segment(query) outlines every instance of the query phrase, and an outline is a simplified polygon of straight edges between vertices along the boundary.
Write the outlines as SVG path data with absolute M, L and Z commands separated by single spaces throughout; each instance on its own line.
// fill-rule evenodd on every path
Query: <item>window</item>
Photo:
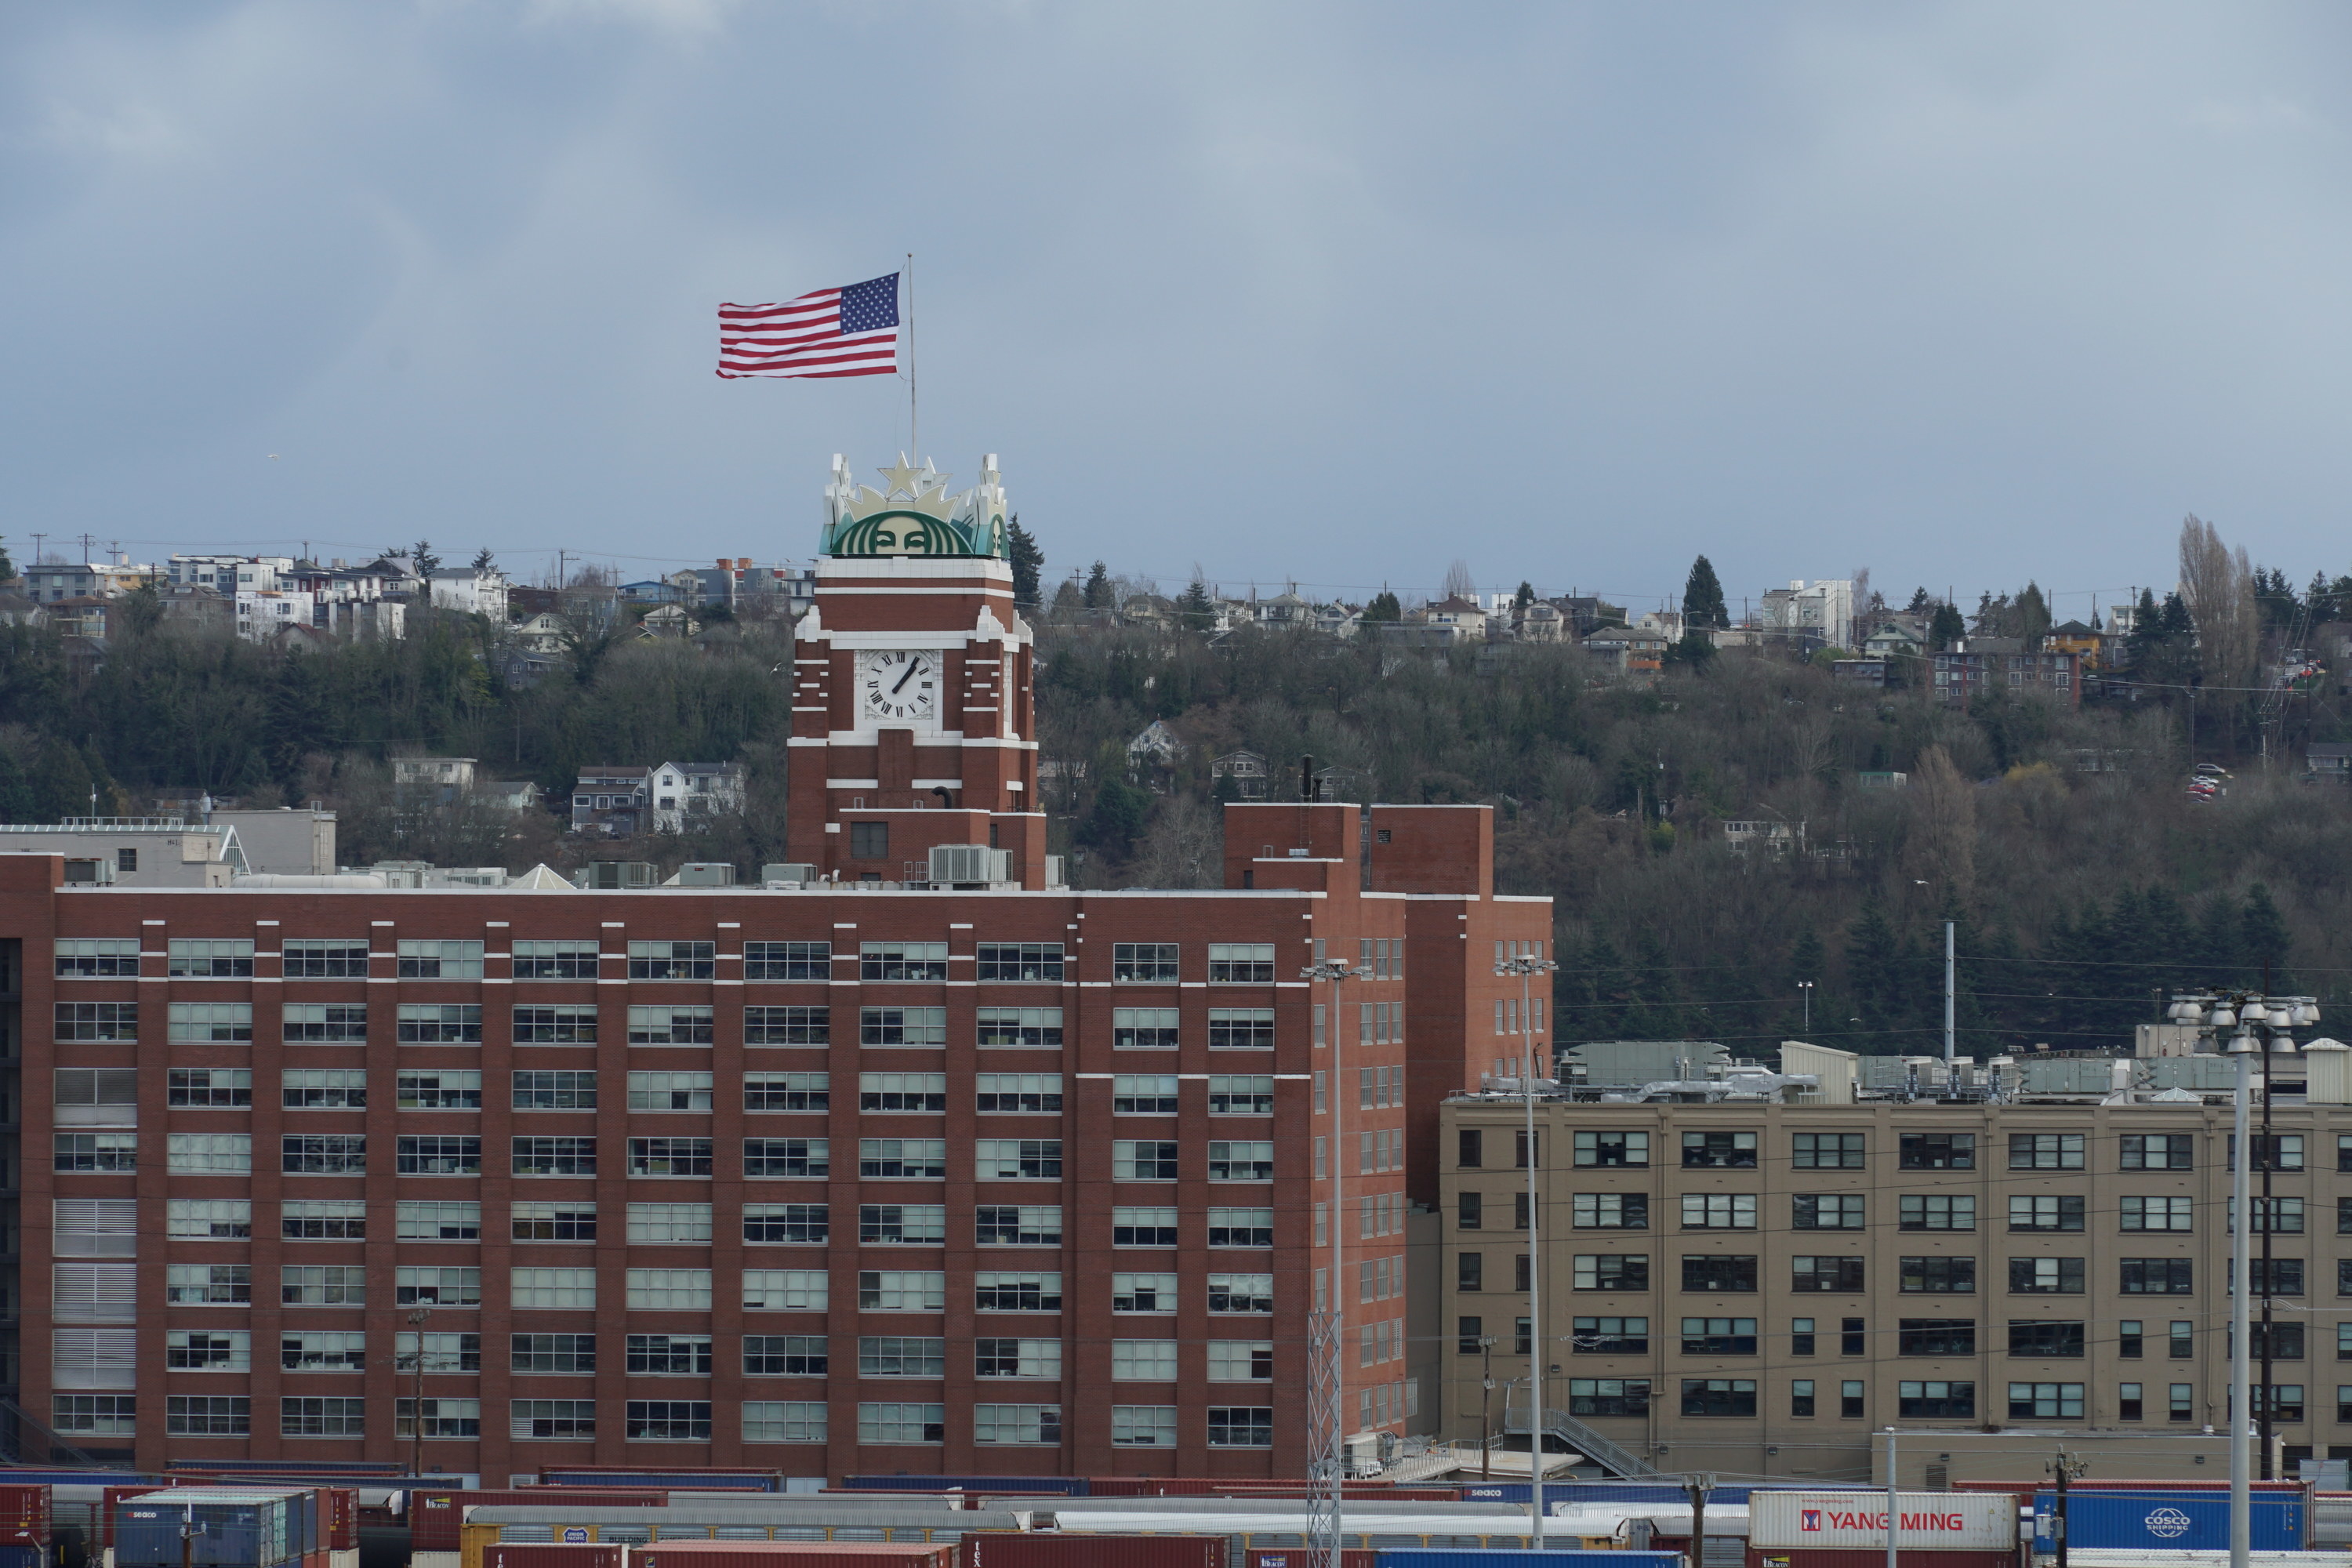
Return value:
M 126 1198 L 53 1198 L 52 1255 L 58 1257 L 134 1257 L 137 1234 L 137 1200 Z M 167 1233 L 176 1239 L 242 1239 L 249 1236 L 249 1205 L 244 1200 L 167 1200 Z
M 253 973 L 254 942 L 249 939 L 194 939 L 174 938 L 168 941 L 168 974 L 173 977 L 209 978 L 229 978 L 250 977 Z
M 354 1241 L 366 1239 L 365 1200 L 287 1200 L 281 1203 L 281 1238 L 289 1240 L 319 1240 Z
M 519 1242 L 584 1242 L 597 1239 L 596 1212 L 593 1201 L 563 1202 L 515 1202 L 510 1212 L 512 1239 Z
M 470 1439 L 480 1436 L 479 1400 L 428 1396 L 422 1403 L 424 1437 Z M 414 1438 L 417 1434 L 418 1402 L 412 1397 L 403 1396 L 395 1398 L 395 1436 Z
M 1645 1255 L 1574 1255 L 1571 1261 L 1572 1288 L 1578 1290 L 1646 1291 L 1649 1288 L 1649 1258 Z
M 1757 1414 L 1756 1384 L 1752 1379 L 1683 1379 L 1682 1385 L 1681 1414 L 1687 1416 L 1717 1416 L 1752 1417 Z
M 937 1180 L 945 1178 L 945 1141 L 941 1139 L 901 1139 L 870 1138 L 859 1140 L 860 1175 L 865 1177 Z
M 1274 948 L 1272 943 L 1213 943 L 1209 947 L 1209 980 L 1213 983 L 1243 984 L 1270 984 L 1275 980 Z
M 1173 1313 L 1177 1309 L 1177 1276 L 1171 1273 L 1115 1273 L 1113 1277 L 1113 1311 L 1122 1313 Z
M 1803 1230 L 1840 1229 L 1857 1230 L 1865 1228 L 1864 1194 L 1795 1194 L 1792 1199 L 1794 1228 Z
M 2195 1347 L 2195 1327 L 2193 1322 L 2175 1321 L 2168 1325 L 2168 1359 L 2193 1359 Z
M 705 1203 L 630 1203 L 626 1209 L 627 1239 L 633 1243 L 651 1245 L 707 1244 L 713 1239 L 712 1205 Z
M 1117 1115 L 1174 1115 L 1178 1110 L 1178 1077 L 1174 1074 L 1119 1074 L 1113 1077 L 1113 1112 Z
M 1758 1289 L 1758 1260 L 1754 1256 L 1686 1255 L 1682 1259 L 1682 1289 L 1687 1292 L 1712 1293 L 1752 1293 Z
M 2012 1170 L 2084 1170 L 2085 1134 L 2076 1133 L 2011 1134 L 2009 1141 L 2009 1168 Z
M 76 1133 L 59 1132 L 53 1137 L 53 1167 L 56 1172 L 76 1173 L 129 1172 L 135 1169 L 137 1134 L 133 1131 Z
M 1064 949 L 1062 943 L 981 943 L 976 948 L 975 979 L 984 982 L 1060 982 L 1064 977 Z
M 1270 1313 L 1273 1310 L 1273 1276 L 1255 1274 L 1213 1274 L 1208 1277 L 1209 1311 L 1213 1314 L 1247 1313 Z
M 945 1340 L 940 1337 L 868 1336 L 859 1339 L 858 1371 L 862 1376 L 887 1377 L 937 1378 L 945 1375 Z
M 1973 1231 L 1976 1227 L 1976 1197 L 1970 1194 L 1906 1194 L 1899 1197 L 1898 1228 L 1906 1231 Z
M 366 941 L 359 939 L 304 939 L 288 938 L 281 941 L 281 973 L 286 979 L 366 979 L 369 952 Z
M 511 1172 L 516 1176 L 594 1175 L 596 1169 L 596 1144 L 593 1136 L 516 1136 L 511 1139 Z
M 1975 1415 L 1975 1386 L 1972 1381 L 1902 1381 L 1898 1383 L 1898 1415 L 1908 1418 L 1931 1419 L 1973 1419 Z
M 744 1374 L 753 1376 L 824 1376 L 829 1365 L 828 1341 L 822 1335 L 746 1335 L 743 1340 Z
M 476 1201 L 434 1201 L 399 1200 L 396 1205 L 396 1240 L 472 1242 L 480 1240 L 480 1204 Z
M 2009 1353 L 2013 1356 L 2053 1358 L 2081 1358 L 2084 1352 L 2084 1324 L 2079 1321 L 2056 1321 L 2045 1320 L 2011 1320 L 2009 1324 Z
M 364 1268 L 358 1266 L 316 1266 L 281 1265 L 280 1304 L 290 1306 L 363 1306 L 365 1302 Z
M 1062 1077 L 1057 1073 L 980 1073 L 975 1076 L 975 1109 L 981 1114 L 1040 1113 L 1058 1114 L 1063 1109 Z
M 631 1310 L 673 1310 L 702 1312 L 709 1310 L 711 1297 L 711 1271 L 708 1269 L 677 1268 L 631 1268 L 625 1271 L 626 1308 Z
M 626 1140 L 627 1173 L 632 1176 L 709 1178 L 712 1173 L 712 1139 L 701 1137 L 634 1137 Z
M 2017 1195 L 2011 1196 L 2009 1229 L 2012 1232 L 2079 1232 L 2084 1229 L 2084 1197 L 2077 1194 Z
M 2305 1326 L 2298 1322 L 2273 1322 L 2266 1332 L 2263 1325 L 2257 1320 L 2250 1324 L 2250 1356 L 2258 1363 L 2267 1354 L 2272 1360 L 2303 1360 L 2305 1356 Z M 2225 1329 L 2224 1346 L 2232 1342 Z
M 404 1044 L 453 1044 L 479 1045 L 481 1041 L 481 1006 L 478 1004 L 424 1004 L 400 1003 L 397 1015 L 397 1040 Z
M 1264 1116 L 1272 1114 L 1274 1108 L 1274 1080 L 1271 1075 L 1239 1075 L 1212 1074 L 1209 1079 L 1209 1113 L 1213 1116 Z
M 693 1376 L 709 1376 L 712 1371 L 712 1341 L 709 1335 L 631 1333 L 625 1336 L 625 1371 L 631 1374 Z
M 116 938 L 60 938 L 55 940 L 55 975 L 59 978 L 136 977 L 138 972 L 139 939 L 135 937 Z
M 2193 1229 L 2193 1199 L 2187 1196 L 2172 1197 L 2127 1196 L 2120 1198 L 2120 1228 L 2125 1231 L 2162 1231 L 2186 1233 Z
M 1580 1167 L 1648 1167 L 1650 1133 L 1643 1131 L 1575 1131 L 1572 1142 L 1573 1163 Z
M 1213 1207 L 1208 1212 L 1208 1245 L 1213 1248 L 1265 1248 L 1273 1247 L 1273 1212 L 1271 1208 Z
M 858 1405 L 858 1442 L 882 1446 L 936 1446 L 944 1442 L 944 1405 L 936 1404 L 866 1403 Z
M 982 1378 L 1059 1379 L 1062 1368 L 1062 1343 L 1056 1339 L 984 1338 L 974 1341 L 974 1375 Z
M 635 980 L 709 980 L 715 975 L 715 944 L 709 942 L 687 941 L 630 941 L 627 951 L 628 978 Z
M 107 1002 L 100 1003 L 55 1003 L 53 1019 L 54 1039 L 59 1043 L 100 1042 L 104 1041 L 136 1042 L 138 1006 L 136 1002 Z
M 1057 1006 L 1043 1007 L 983 1006 L 977 1009 L 977 1044 L 982 1047 L 1060 1048 L 1063 1042 L 1063 1009 Z
M 227 1043 L 248 1042 L 252 1039 L 251 1007 L 250 1003 L 213 1003 L 174 1002 L 168 1004 L 168 1039 L 173 1043 Z
M 2257 1296 L 2299 1296 L 2305 1293 L 2304 1262 L 2299 1259 L 2273 1258 L 2266 1263 L 2257 1257 L 2250 1261 L 2249 1275 L 2251 1291 Z
M 1213 1007 L 1209 1009 L 1207 1043 L 1210 1049 L 1272 1049 L 1276 1046 L 1274 1011 L 1269 1008 Z
M 744 979 L 751 981 L 824 981 L 830 978 L 831 943 L 824 942 L 748 942 L 744 947 Z
M 512 943 L 512 977 L 517 980 L 593 980 L 598 976 L 599 944 L 593 940 L 516 940 Z
M 1757 1197 L 1753 1194 L 1685 1194 L 1681 1196 L 1682 1227 L 1686 1230 L 1704 1229 L 1754 1230 L 1757 1226 Z
M 1059 1272 L 982 1272 L 975 1274 L 976 1310 L 1001 1311 L 1060 1311 L 1062 1305 L 1062 1283 Z
M 1457 1270 L 1456 1289 L 1463 1292 L 1475 1292 L 1483 1289 L 1483 1254 L 1465 1251 L 1457 1256 Z
M 1790 1415 L 1795 1417 L 1812 1417 L 1816 1413 L 1815 1380 L 1810 1379 L 1791 1380 Z
M 940 1271 L 885 1270 L 861 1272 L 858 1276 L 858 1307 L 860 1310 L 929 1312 L 944 1311 L 944 1273 Z
M 170 1133 L 166 1139 L 168 1169 L 174 1173 L 248 1173 L 251 1169 L 251 1140 L 248 1134 Z M 352 1140 L 363 1144 L 363 1138 Z
M 595 1304 L 595 1270 L 592 1268 L 551 1268 L 517 1267 L 510 1271 L 510 1302 L 515 1309 L 562 1310 L 593 1310 Z
M 1908 1356 L 1972 1356 L 1977 1352 L 1974 1320 L 1907 1319 L 1898 1319 L 1898 1354 Z
M 1646 1194 L 1573 1194 L 1571 1199 L 1572 1227 L 1580 1229 L 1616 1228 L 1640 1230 L 1648 1228 L 1648 1199 Z M 1514 1194 L 1515 1198 L 1524 1200 L 1524 1194 Z
M 597 1109 L 596 1074 L 592 1070 L 518 1069 L 511 1073 L 512 1108 L 518 1110 L 592 1110 Z
M 2078 1258 L 2011 1258 L 2009 1262 L 2010 1289 L 2011 1293 L 2078 1294 L 2084 1291 L 2084 1259 Z
M 404 1266 L 395 1268 L 395 1304 L 403 1306 L 431 1305 L 448 1307 L 478 1307 L 481 1301 L 480 1271 L 478 1268 L 443 1268 Z
M 2193 1168 L 2193 1134 L 2124 1134 L 2119 1137 L 2119 1163 L 2122 1170 L 2189 1170 Z
M 1753 1168 L 1757 1167 L 1758 1134 L 1751 1131 L 1687 1131 L 1682 1134 L 1682 1163 L 1685 1168 Z
M 1577 1317 L 1573 1319 L 1570 1350 L 1576 1354 L 1647 1354 L 1649 1351 L 1649 1320 L 1645 1317 Z M 1686 1337 L 1691 1324 L 1705 1320 L 1685 1320 Z M 1463 1337 L 1473 1341 L 1479 1336 L 1473 1331 Z M 1753 1333 L 1752 1320 L 1742 1320 L 1750 1323 L 1749 1333 Z
M 594 1401 L 589 1400 L 517 1399 L 510 1402 L 509 1436 L 520 1440 L 546 1439 L 576 1441 L 592 1439 L 594 1435 Z
M 631 1005 L 627 1014 L 628 1044 L 650 1046 L 678 1046 L 710 1045 L 713 1041 L 713 1009 L 708 1005 Z
M 1179 1045 L 1179 1009 L 1120 1007 L 1113 1010 L 1113 1048 L 1118 1049 L 1176 1049 Z
M 1865 1163 L 1865 1133 L 1797 1133 L 1793 1135 L 1792 1164 L 1796 1169 L 1814 1168 L 1863 1169 Z
M 121 1199 L 56 1199 L 52 1252 L 59 1257 L 130 1255 L 134 1249 L 128 1238 L 134 1235 L 135 1200 Z M 243 1199 L 166 1199 L 167 1235 L 175 1239 L 209 1240 L 242 1240 L 251 1237 L 250 1201 Z
M 938 1205 L 896 1205 L 868 1204 L 860 1205 L 859 1238 L 862 1243 L 878 1245 L 943 1245 L 946 1238 L 945 1206 Z
M 1113 1175 L 1115 1180 L 1136 1181 L 1174 1181 L 1178 1179 L 1178 1144 L 1172 1141 L 1139 1141 L 1118 1140 L 1113 1143 Z
M 759 1005 L 743 1008 L 745 1046 L 815 1046 L 829 1043 L 829 1006 L 824 1005 Z
M 1213 1340 L 1207 1344 L 1208 1377 L 1212 1383 L 1271 1382 L 1273 1375 L 1273 1344 L 1268 1341 Z M 1174 1373 L 1171 1363 L 1168 1379 L 1172 1381 Z
M 2084 1384 L 2068 1383 L 2012 1383 L 2008 1385 L 2008 1412 L 2010 1419 L 2081 1419 L 2084 1415 Z
M 821 1138 L 755 1138 L 743 1140 L 744 1175 L 756 1178 L 823 1177 L 829 1174 L 829 1139 Z
M 859 1106 L 860 1111 L 942 1113 L 946 1110 L 947 1081 L 945 1073 L 874 1072 L 859 1074 Z
M 1903 1133 L 1898 1138 L 1898 1167 L 1906 1170 L 1964 1170 L 1975 1167 L 1975 1135 L 1971 1133 Z
M 1270 1407 L 1213 1407 L 1208 1409 L 1208 1443 L 1211 1447 L 1272 1447 L 1274 1410 Z
M 1062 1211 L 1059 1205 L 982 1205 L 975 1210 L 975 1244 L 982 1246 L 1059 1246 L 1063 1240 Z
M 1114 1381 L 1163 1383 L 1174 1383 L 1178 1378 L 1177 1342 L 1157 1340 L 1113 1340 L 1112 1377 Z
M 944 1007 L 868 1007 L 860 1008 L 860 1041 L 867 1047 L 940 1047 L 946 1044 L 946 1011 Z
M 1907 1257 L 1900 1259 L 1899 1289 L 1906 1293 L 1975 1293 L 1976 1261 L 1973 1258 Z
M 865 981 L 936 982 L 947 979 L 948 950 L 946 942 L 870 942 L 860 944 L 860 978 Z
M 2302 1171 L 2305 1167 L 2305 1141 L 2302 1135 L 2276 1135 L 2269 1137 L 2257 1135 L 2252 1138 L 2250 1169 L 2256 1171 Z M 2231 1162 L 2234 1164 L 2236 1153 L 2233 1133 L 2229 1146 Z
M 173 1371 L 244 1373 L 250 1371 L 250 1335 L 248 1331 L 206 1331 L 177 1330 L 166 1331 L 167 1368 Z
M 1176 1445 L 1176 1406 L 1113 1405 L 1111 1443 L 1116 1447 L 1172 1447 Z
M 1115 1247 L 1173 1247 L 1178 1245 L 1178 1209 L 1171 1207 L 1117 1206 L 1113 1212 L 1113 1238 Z
M 2257 1196 L 2251 1200 L 2254 1234 L 2303 1234 L 2305 1227 L 2305 1200 L 2301 1197 L 2274 1197 L 2267 1199 Z
M 367 1034 L 367 1008 L 364 1003 L 331 1004 L 287 1003 L 281 1009 L 282 1036 L 286 1043 L 363 1044 Z
M 367 1104 L 365 1069 L 355 1068 L 284 1068 L 281 1073 L 281 1097 L 284 1110 L 364 1109 Z
M 1221 1141 L 1210 1142 L 1208 1151 L 1209 1180 L 1213 1182 L 1268 1182 L 1274 1179 L 1274 1145 L 1272 1142 L 1243 1142 Z
M 358 1397 L 288 1396 L 280 1399 L 280 1436 L 300 1437 L 358 1437 L 365 1436 L 364 1400 Z
M 2183 1258 L 2125 1258 L 2120 1261 L 2120 1291 L 2126 1294 L 2193 1294 L 2192 1260 Z
M 597 1010 L 591 1005 L 517 1005 L 512 1012 L 514 1043 L 518 1046 L 535 1046 L 592 1044 L 597 1041 Z
M 1174 984 L 1178 981 L 1179 945 L 1174 943 L 1116 942 L 1113 946 L 1113 982 Z
M 1059 1405 L 1032 1405 L 980 1404 L 973 1405 L 973 1441 L 976 1446 L 1058 1446 L 1063 1438 Z
M 1757 1320 L 1750 1318 L 1684 1318 L 1681 1328 L 1681 1351 L 1685 1354 L 1725 1355 L 1751 1355 L 1757 1353 Z
M 173 1108 L 245 1109 L 252 1104 L 250 1069 L 191 1068 L 167 1069 L 167 1103 Z M 136 1073 L 133 1069 L 59 1068 L 56 1075 L 57 1106 L 135 1105 Z
M 484 943 L 478 940 L 400 940 L 397 944 L 397 973 L 400 978 L 436 978 L 447 980 L 478 980 L 481 978 Z
M 713 1078 L 709 1071 L 630 1071 L 627 1079 L 628 1109 L 634 1111 L 709 1111 L 712 1108 Z
M 631 1400 L 625 1405 L 625 1436 L 632 1441 L 707 1442 L 710 1437 L 712 1405 L 709 1401 Z
M 1570 1414 L 1580 1416 L 1622 1416 L 1645 1417 L 1649 1412 L 1651 1384 L 1648 1379 L 1570 1379 Z
M 829 1238 L 828 1205 L 804 1203 L 762 1204 L 745 1204 L 742 1212 L 743 1239 L 750 1243 L 822 1244 Z
M 480 1137 L 470 1135 L 401 1135 L 396 1140 L 396 1173 L 404 1175 L 479 1175 L 481 1167 Z
M 513 1373 L 528 1374 L 587 1374 L 596 1371 L 595 1339 L 593 1334 L 547 1333 L 517 1333 L 510 1335 L 509 1368 Z
M 403 1069 L 398 1070 L 396 1081 L 397 1107 L 402 1110 L 478 1110 L 481 1108 L 481 1072 L 478 1069 Z
M 1824 1293 L 1861 1293 L 1864 1289 L 1864 1259 L 1858 1257 L 1798 1256 L 1792 1258 L 1791 1289 L 1798 1292 Z

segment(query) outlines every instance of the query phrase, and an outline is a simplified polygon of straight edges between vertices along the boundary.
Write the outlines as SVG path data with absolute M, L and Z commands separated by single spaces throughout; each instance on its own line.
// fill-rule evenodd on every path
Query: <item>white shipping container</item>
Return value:
M 1749 1494 L 1750 1545 L 1758 1549 L 1824 1548 L 1885 1548 L 1887 1504 L 1885 1492 L 1759 1489 Z M 1897 1492 L 1897 1548 L 2013 1551 L 2017 1544 L 2018 1505 L 2010 1494 L 1926 1492 Z

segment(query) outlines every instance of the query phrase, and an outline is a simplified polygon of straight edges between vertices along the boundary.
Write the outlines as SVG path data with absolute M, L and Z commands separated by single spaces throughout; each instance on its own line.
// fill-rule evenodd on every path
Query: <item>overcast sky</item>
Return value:
M 2344 412 L 2352 363 L 2352 12 L 2324 5 L 1063 4 L 730 5 L 721 0 L 292 0 L 83 4 L 0 11 L 0 522 L 20 553 L 33 533 L 121 541 L 136 558 L 237 544 L 354 556 L 421 535 L 451 556 L 484 544 L 535 580 L 561 545 L 643 574 L 720 555 L 806 558 L 831 453 L 870 471 L 908 444 L 904 384 L 717 380 L 714 310 L 877 276 L 914 252 L 924 448 L 963 484 L 991 450 L 1053 574 L 1092 560 L 1164 579 L 1427 589 L 1458 556 L 1483 584 L 1659 599 L 1706 552 L 1736 606 L 1780 582 L 1869 570 L 1887 595 L 2043 584 L 2064 616 L 2172 575 L 2179 520 L 2193 510 L 2294 576 L 2352 571 Z

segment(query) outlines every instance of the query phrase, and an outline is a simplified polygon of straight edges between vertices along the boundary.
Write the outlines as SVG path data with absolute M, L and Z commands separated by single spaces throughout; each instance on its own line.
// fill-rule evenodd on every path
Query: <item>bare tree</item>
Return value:
M 1444 583 L 1444 596 L 1471 597 L 1476 591 L 1475 580 L 1465 560 L 1457 558 L 1448 567 Z
M 2185 519 L 2179 539 L 2179 572 L 2182 595 L 2194 624 L 2202 668 L 2211 684 L 2237 687 L 2252 685 L 2258 657 L 2260 626 L 2248 554 L 2242 545 L 2233 552 L 2223 544 L 2213 526 L 2191 514 Z
M 1907 795 L 1912 819 L 1906 847 L 1913 877 L 1937 883 L 1938 894 L 1948 891 L 1964 901 L 1972 898 L 1975 887 L 1976 806 L 1973 786 L 1963 777 L 1942 745 L 1930 745 L 1922 752 L 1912 770 Z

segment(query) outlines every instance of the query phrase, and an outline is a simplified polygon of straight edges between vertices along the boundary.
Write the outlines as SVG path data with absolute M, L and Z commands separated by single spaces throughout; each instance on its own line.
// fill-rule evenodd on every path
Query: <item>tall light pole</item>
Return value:
M 1521 1077 L 1525 1111 L 1525 1153 L 1528 1207 L 1530 1375 L 1533 1416 L 1530 1454 L 1532 1521 L 1530 1549 L 1541 1549 L 1544 1542 L 1547 1405 L 1549 1353 L 1542 1310 L 1543 1259 L 1541 1243 L 1538 1138 L 1536 1119 L 1536 1069 L 1539 1034 L 1533 1023 L 1531 1012 L 1531 978 L 1558 969 L 1555 961 L 1525 954 L 1498 959 L 1494 967 L 1497 977 L 1519 977 L 1522 992 L 1519 1022 L 1523 1047 Z
M 1810 980 L 1796 983 L 1802 995 L 1803 1006 L 1803 1028 L 1805 1033 L 1810 1034 L 1810 1016 L 1811 995 L 1816 983 Z
M 1345 1179 L 1344 1087 L 1341 1079 L 1343 1026 L 1342 987 L 1348 980 L 1369 978 L 1370 970 L 1351 968 L 1343 959 L 1315 962 L 1299 972 L 1308 983 L 1328 980 L 1331 988 L 1327 1036 L 1331 1052 L 1329 1105 L 1331 1117 L 1328 1216 L 1328 1285 L 1324 1310 L 1311 1314 L 1309 1386 L 1310 1489 L 1307 1544 L 1310 1568 L 1343 1568 L 1342 1540 L 1345 1460 L 1342 1355 Z

